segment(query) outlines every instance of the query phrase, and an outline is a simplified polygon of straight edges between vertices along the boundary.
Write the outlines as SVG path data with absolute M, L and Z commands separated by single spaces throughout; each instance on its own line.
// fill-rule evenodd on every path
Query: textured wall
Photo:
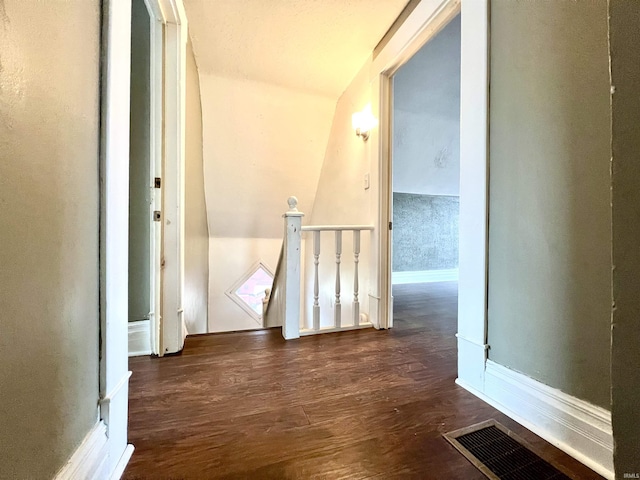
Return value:
M 203 164 L 203 136 L 200 86 L 197 66 L 193 54 L 192 43 L 188 41 L 187 50 L 186 91 L 186 152 L 185 181 L 186 185 L 185 228 L 185 270 L 184 315 L 188 333 L 207 333 L 209 265 L 209 236 L 205 198 Z
M 433 195 L 459 195 L 460 153 L 460 17 L 458 16 L 424 46 L 394 75 L 393 88 L 394 107 L 393 116 L 393 191 L 400 192 Z
M 448 269 L 458 268 L 458 234 L 459 212 L 459 197 L 449 196 L 435 196 L 398 193 L 393 193 L 393 271 L 418 271 Z
M 612 176 L 613 229 L 613 298 L 614 302 L 612 336 L 612 417 L 615 442 L 614 464 L 617 478 L 624 478 L 624 474 L 640 474 L 640 411 L 638 407 L 640 387 L 640 350 L 638 346 L 640 334 L 640 257 L 638 249 L 640 234 L 640 163 L 637 155 L 640 150 L 640 95 L 640 29 L 640 4 L 632 0 L 610 0 L 611 75 L 615 91 L 612 97 L 613 157 Z
M 144 0 L 132 0 L 131 76 L 130 151 L 129 206 L 129 321 L 143 320 L 147 318 L 150 310 L 150 207 L 150 131 L 150 21 Z
M 0 306 L 0 479 L 53 478 L 97 421 L 98 383 L 98 195 L 100 1 L 76 0 L 49 2 L 29 0 L 2 0 L 0 6 Z
M 607 14 L 607 2 L 514 2 L 507 0 L 493 0 L 491 4 L 491 56 L 489 270 L 488 331 L 491 359 L 574 396 L 606 408 L 610 405 L 611 223 L 610 198 L 610 127 Z

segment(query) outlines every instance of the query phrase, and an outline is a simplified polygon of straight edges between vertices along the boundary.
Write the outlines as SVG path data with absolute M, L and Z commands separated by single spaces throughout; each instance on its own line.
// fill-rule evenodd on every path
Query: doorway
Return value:
M 131 27 L 130 48 L 130 85 L 129 252 L 128 323 L 129 355 L 165 354 L 179 352 L 183 347 L 186 334 L 183 315 L 185 202 L 185 85 L 187 30 L 186 15 L 181 0 L 171 0 L 166 4 L 159 0 L 132 0 L 130 14 Z
M 460 82 L 460 186 L 458 311 L 457 318 L 458 374 L 457 383 L 470 391 L 479 392 L 483 391 L 487 346 L 487 310 L 488 150 L 489 34 L 489 0 L 439 0 L 432 2 L 420 2 L 380 51 L 374 56 L 371 81 L 373 114 L 379 119 L 379 133 L 373 132 L 370 152 L 373 172 L 379 173 L 371 206 L 378 212 L 374 242 L 375 276 L 379 283 L 371 296 L 375 325 L 382 329 L 392 326 L 392 249 L 389 227 L 392 220 L 391 203 L 391 103 L 392 75 L 416 52 L 459 14 L 461 23 Z
M 152 76 L 151 67 L 151 19 L 144 0 L 132 0 L 131 7 L 130 135 L 129 148 L 129 249 L 128 304 L 129 356 L 148 355 L 152 353 L 151 320 L 159 310 L 156 306 L 156 269 L 154 212 L 156 195 L 154 182 L 156 177 L 161 178 L 161 173 L 157 172 L 152 150 L 151 95 Z
M 391 76 L 390 200 L 389 209 L 393 227 L 390 231 L 391 263 L 392 280 L 390 322 L 393 326 L 393 312 L 400 306 L 394 305 L 393 292 L 401 292 L 403 302 L 410 301 L 413 295 L 437 301 L 444 290 L 451 298 L 457 298 L 460 173 L 460 79 L 461 23 L 459 13 Z M 455 317 L 449 319 L 455 332 Z

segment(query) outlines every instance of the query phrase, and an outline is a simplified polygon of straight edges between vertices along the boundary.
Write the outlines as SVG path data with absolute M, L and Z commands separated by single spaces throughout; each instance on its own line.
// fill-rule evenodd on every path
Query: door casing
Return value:
M 372 108 L 374 114 L 379 120 L 379 129 L 372 132 L 370 156 L 372 171 L 377 171 L 376 191 L 372 192 L 372 211 L 378 211 L 372 251 L 372 277 L 377 283 L 377 293 L 371 296 L 373 323 L 380 328 L 393 327 L 393 301 L 391 293 L 391 240 L 389 230 L 392 210 L 391 117 L 392 110 L 391 99 L 392 75 L 459 13 L 461 20 L 460 208 L 459 281 L 458 314 L 458 383 L 472 389 L 482 391 L 487 353 L 487 285 L 488 231 L 488 164 L 489 21 L 489 0 L 423 0 L 406 19 L 373 61 L 371 72 Z

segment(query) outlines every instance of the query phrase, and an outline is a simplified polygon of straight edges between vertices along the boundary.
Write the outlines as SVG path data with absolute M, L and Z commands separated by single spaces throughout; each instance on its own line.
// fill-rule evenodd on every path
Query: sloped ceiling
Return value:
M 409 0 L 184 0 L 189 23 L 189 28 L 200 73 L 263 82 L 330 97 L 335 101 L 341 95 L 384 34 L 406 5 Z

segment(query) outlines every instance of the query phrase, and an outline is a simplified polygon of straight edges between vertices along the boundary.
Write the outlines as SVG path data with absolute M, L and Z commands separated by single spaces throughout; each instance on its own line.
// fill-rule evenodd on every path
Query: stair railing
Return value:
M 359 268 L 362 232 L 374 230 L 372 225 L 334 225 L 302 226 L 303 213 L 298 211 L 296 198 L 291 196 L 288 200 L 289 210 L 283 215 L 285 222 L 285 235 L 281 255 L 271 291 L 266 292 L 264 312 L 265 326 L 281 323 L 284 338 L 288 340 L 307 335 L 372 327 L 367 315 L 360 310 L 359 289 Z M 321 318 L 319 268 L 321 248 L 321 232 L 334 232 L 335 246 L 335 287 L 333 294 L 333 325 L 321 327 Z M 313 246 L 313 299 L 311 328 L 301 328 L 301 261 L 302 232 L 311 232 Z M 354 273 L 353 278 L 352 316 L 351 322 L 343 321 L 342 306 L 344 301 L 341 266 L 343 251 L 343 232 L 352 232 L 353 238 Z

